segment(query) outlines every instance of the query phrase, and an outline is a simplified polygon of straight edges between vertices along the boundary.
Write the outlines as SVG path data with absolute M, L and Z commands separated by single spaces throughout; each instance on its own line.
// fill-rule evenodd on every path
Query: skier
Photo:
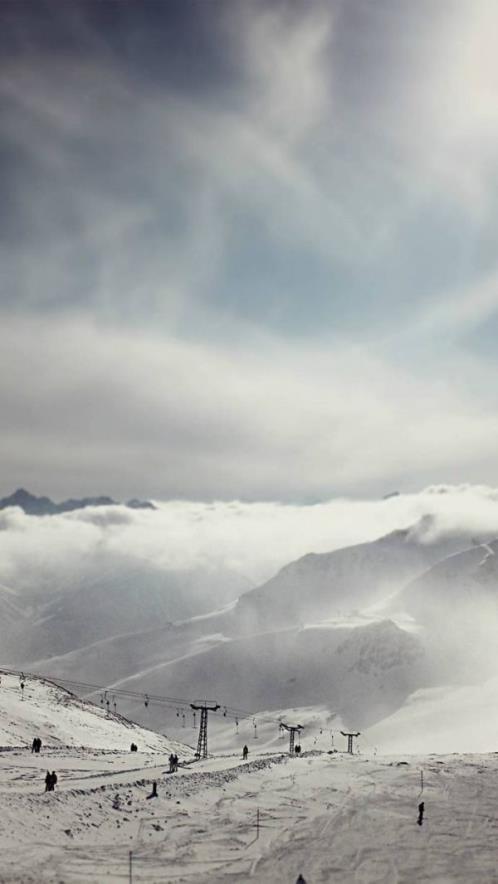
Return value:
M 297 880 L 296 879 L 296 884 L 306 884 L 306 882 L 302 875 L 300 873 Z
M 51 775 L 49 771 L 47 771 L 45 779 L 45 792 L 51 791 L 50 787 L 51 785 Z
M 54 770 L 51 775 L 51 782 L 50 791 L 54 791 L 56 785 L 58 780 L 58 779 L 56 774 Z
M 169 757 L 169 771 L 170 773 L 174 772 L 174 756 L 172 752 Z
M 244 745 L 243 750 L 243 760 L 247 760 L 248 756 L 248 750 L 249 752 L 247 745 Z

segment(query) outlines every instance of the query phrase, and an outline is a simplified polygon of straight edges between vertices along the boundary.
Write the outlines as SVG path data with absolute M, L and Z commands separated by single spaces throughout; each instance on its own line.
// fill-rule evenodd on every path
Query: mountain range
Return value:
M 89 507 L 114 506 L 118 503 L 108 496 L 87 497 L 79 499 L 69 499 L 56 503 L 46 496 L 36 496 L 23 488 L 19 488 L 9 496 L 0 499 L 0 511 L 9 507 L 20 507 L 26 514 L 41 516 L 59 514 Z M 127 508 L 136 509 L 155 509 L 154 504 L 149 501 L 144 501 L 132 499 L 124 504 Z
M 496 601 L 498 541 L 486 538 L 479 541 L 462 531 L 439 536 L 428 516 L 415 525 L 368 542 L 320 554 L 308 554 L 284 566 L 270 579 L 256 588 L 245 577 L 225 569 L 177 571 L 132 558 L 127 549 L 109 559 L 103 550 L 84 563 L 85 573 L 55 573 L 41 559 L 23 586 L 0 585 L 0 636 L 3 662 L 50 676 L 171 697 L 211 697 L 228 706 L 248 711 L 324 705 L 350 727 L 369 727 L 397 711 L 414 692 L 449 682 L 457 683 L 494 672 L 494 637 L 498 622 Z M 146 708 L 140 698 L 123 701 L 125 714 L 151 726 L 163 728 L 164 708 Z

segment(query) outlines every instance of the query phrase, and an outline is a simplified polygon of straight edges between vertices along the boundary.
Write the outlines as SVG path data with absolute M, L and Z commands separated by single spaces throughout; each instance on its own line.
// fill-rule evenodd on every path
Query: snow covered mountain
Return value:
M 472 607 L 489 595 L 498 602 L 498 540 L 483 544 L 476 544 L 462 552 L 447 557 L 407 584 L 393 599 L 393 604 L 413 615 L 419 623 L 427 624 L 432 622 L 440 609 Z
M 19 606 L 25 616 L 12 618 L 3 639 L 4 660 L 45 675 L 175 697 L 211 696 L 224 704 L 252 711 L 324 704 L 353 728 L 370 725 L 398 709 L 412 692 L 439 684 L 448 676 L 448 664 L 453 659 L 444 640 L 444 628 L 434 631 L 434 587 L 453 583 L 455 574 L 477 570 L 481 584 L 493 585 L 493 544 L 469 548 L 469 537 L 455 534 L 433 540 L 427 518 L 412 529 L 394 532 L 378 540 L 320 555 L 311 554 L 288 565 L 261 587 L 241 594 L 237 602 L 221 610 L 192 617 L 187 606 L 205 580 L 219 580 L 217 575 L 166 574 L 142 563 L 136 573 L 125 553 L 107 569 L 97 557 L 86 569 L 85 578 L 68 592 L 67 585 L 47 593 L 48 575 L 41 566 L 42 592 L 0 593 L 0 604 Z M 164 711 L 144 709 L 143 702 L 125 701 L 124 710 L 132 717 L 160 728 Z M 399 614 L 411 618 L 411 631 L 400 627 Z
M 464 535 L 428 542 L 418 524 L 413 529 L 396 531 L 375 541 L 344 548 L 325 554 L 309 554 L 283 568 L 270 580 L 262 586 L 244 594 L 239 600 L 234 616 L 244 630 L 252 631 L 263 627 L 314 622 L 333 615 L 346 613 L 375 604 L 398 591 L 410 580 L 426 571 L 431 565 L 457 550 L 466 548 L 471 541 Z
M 174 697 L 212 697 L 222 704 L 244 710 L 275 709 L 326 703 L 329 709 L 353 726 L 370 724 L 398 708 L 408 695 L 419 687 L 432 684 L 428 665 L 423 648 L 418 639 L 388 621 L 353 628 L 321 627 L 282 630 L 249 636 L 228 637 L 218 634 L 188 640 L 185 632 L 181 638 L 171 629 L 120 637 L 64 656 L 34 663 L 35 671 L 108 685 L 115 688 Z M 144 709 L 143 701 L 123 700 L 120 705 L 131 718 L 158 727 L 164 721 L 164 710 L 152 707 Z
M 40 567 L 39 579 L 45 590 L 40 592 L 35 582 L 11 593 L 0 591 L 0 613 L 4 605 L 16 614 L 0 623 L 0 633 L 3 662 L 20 663 L 85 647 L 101 639 L 126 633 L 145 630 L 202 613 L 214 600 L 222 603 L 232 598 L 247 587 L 249 581 L 237 574 L 225 571 L 184 570 L 180 571 L 166 570 L 146 561 L 131 560 L 125 554 L 108 557 L 101 555 L 93 561 L 87 561 L 82 574 L 67 574 L 65 582 L 61 573 L 53 572 L 54 583 L 50 585 L 50 568 Z
M 465 551 L 447 557 L 410 582 L 391 599 L 384 609 L 387 617 L 408 614 L 420 627 L 420 636 L 435 665 L 445 677 L 445 681 L 454 683 L 473 681 L 490 677 L 497 672 L 495 648 L 498 623 L 498 540 L 475 545 Z

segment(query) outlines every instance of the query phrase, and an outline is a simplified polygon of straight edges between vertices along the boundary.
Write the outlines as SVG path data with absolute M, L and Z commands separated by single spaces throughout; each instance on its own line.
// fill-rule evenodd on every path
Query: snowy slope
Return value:
M 124 771 L 119 757 L 91 757 L 75 752 L 53 758 L 60 777 L 56 792 L 43 794 L 41 770 L 34 770 L 31 755 L 0 758 L 0 855 L 2 883 L 46 884 L 108 881 L 112 884 L 129 879 L 130 850 L 133 881 L 176 884 L 231 884 L 253 881 L 262 884 L 293 884 L 301 872 L 308 884 L 382 884 L 412 884 L 416 882 L 491 882 L 496 880 L 496 797 L 498 789 L 498 761 L 496 756 L 382 757 L 313 754 L 291 759 L 283 755 L 253 757 L 247 765 L 230 758 L 212 759 L 168 777 L 162 764 Z M 419 800 L 425 803 L 423 826 L 417 825 Z M 152 779 L 158 782 L 158 798 L 149 801 Z
M 489 543 L 476 545 L 457 554 L 451 555 L 436 563 L 429 569 L 407 584 L 392 601 L 393 606 L 406 611 L 416 617 L 417 621 L 421 623 L 430 622 L 441 607 L 445 608 L 456 605 L 465 607 L 480 601 L 487 593 L 498 600 L 498 540 Z
M 233 599 L 250 585 L 248 581 L 233 572 L 190 570 L 177 571 L 162 569 L 148 562 L 129 558 L 124 551 L 121 556 L 100 554 L 81 563 L 76 570 L 63 571 L 48 564 L 33 574 L 24 574 L 24 584 L 16 590 L 15 599 L 0 591 L 0 612 L 3 605 L 14 600 L 20 615 L 5 630 L 0 622 L 3 663 L 21 664 L 50 655 L 64 653 L 107 637 L 147 629 L 205 612 L 214 604 Z
M 151 635 L 151 642 L 145 634 L 137 648 L 134 636 L 112 643 L 115 654 L 112 665 L 105 665 L 111 654 L 107 645 L 100 661 L 100 680 L 97 679 L 100 646 L 95 646 L 89 654 L 80 652 L 36 665 L 36 670 L 64 677 L 87 680 L 115 688 L 190 699 L 209 696 L 222 704 L 245 710 L 278 709 L 312 705 L 324 705 L 354 726 L 373 722 L 395 710 L 416 689 L 433 683 L 422 646 L 417 638 L 388 621 L 353 628 L 341 628 L 330 626 L 291 629 L 233 638 L 217 635 L 194 641 L 187 645 L 168 640 L 168 634 Z M 120 708 L 132 719 L 158 727 L 164 727 L 165 709 L 152 703 L 145 710 L 143 701 L 120 700 Z M 135 660 L 148 661 L 138 672 L 132 665 L 127 676 L 124 662 L 130 659 L 129 653 L 141 654 Z
M 88 702 L 83 701 L 54 684 L 42 680 L 29 678 L 25 682 L 24 692 L 20 686 L 20 678 L 0 671 L 1 678 L 0 693 L 0 747 L 31 746 L 34 736 L 40 736 L 44 746 L 85 746 L 95 749 L 118 750 L 129 750 L 131 742 L 135 742 L 143 751 L 171 752 L 176 751 L 183 755 L 192 753 L 184 745 L 161 736 L 151 731 L 139 727 L 121 716 L 110 713 Z
M 441 677 L 440 683 L 482 681 L 498 673 L 495 650 L 498 627 L 498 540 L 483 544 L 476 544 L 469 549 L 443 559 L 407 585 L 389 601 L 384 610 L 386 616 L 410 615 L 420 628 L 419 634 Z

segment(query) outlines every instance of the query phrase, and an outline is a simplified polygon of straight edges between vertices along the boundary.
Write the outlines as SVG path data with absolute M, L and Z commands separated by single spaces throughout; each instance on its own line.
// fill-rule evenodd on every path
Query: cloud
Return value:
M 338 493 L 386 494 L 410 475 L 409 488 L 442 479 L 497 477 L 493 462 L 497 420 L 463 391 L 436 384 L 432 378 L 417 380 L 367 351 L 337 346 L 333 352 L 315 347 L 290 345 L 270 336 L 259 336 L 246 345 L 215 345 L 163 335 L 136 336 L 129 331 L 100 327 L 83 317 L 56 321 L 5 317 L 1 322 L 0 343 L 5 370 L 0 377 L 4 432 L 0 441 L 1 460 L 9 467 L 10 483 L 57 495 L 108 493 L 120 499 L 136 496 L 302 500 L 323 499 Z
M 2 512 L 0 538 L 0 582 L 8 586 L 30 586 L 42 591 L 48 575 L 60 585 L 96 577 L 98 562 L 110 574 L 128 562 L 128 568 L 157 568 L 165 572 L 200 568 L 208 573 L 235 572 L 256 583 L 262 582 L 287 563 L 309 552 L 325 552 L 347 545 L 372 540 L 393 530 L 412 526 L 426 515 L 434 518 L 424 521 L 425 532 L 422 538 L 427 542 L 455 533 L 468 533 L 470 538 L 481 533 L 498 535 L 498 490 L 482 487 L 443 487 L 383 500 L 355 500 L 340 498 L 323 503 L 300 506 L 290 504 L 230 501 L 200 502 L 173 500 L 157 503 L 158 510 L 131 511 L 120 506 L 87 509 L 49 517 L 26 516 L 16 507 Z

